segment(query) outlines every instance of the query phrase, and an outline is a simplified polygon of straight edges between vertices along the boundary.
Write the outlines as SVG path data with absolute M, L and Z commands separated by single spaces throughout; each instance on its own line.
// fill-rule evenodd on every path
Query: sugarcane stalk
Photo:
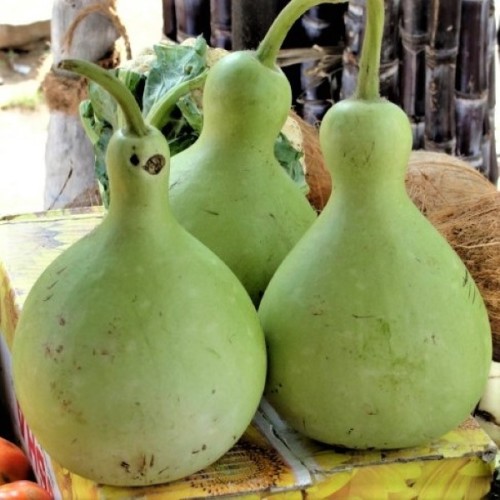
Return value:
M 298 100 L 300 106 L 300 112 L 304 119 L 310 123 L 314 124 L 320 121 L 327 110 L 331 107 L 332 103 L 340 99 L 340 91 L 342 68 L 342 57 L 334 57 L 334 54 L 341 54 L 344 46 L 345 32 L 344 15 L 347 9 L 347 3 L 341 4 L 323 4 L 309 10 L 302 16 L 301 21 L 305 37 L 305 46 L 316 46 L 321 48 L 325 54 L 324 60 L 328 58 L 329 66 L 325 67 L 324 61 L 311 59 L 301 63 L 300 68 L 301 96 Z
M 175 6 L 177 29 L 177 41 L 181 42 L 190 37 L 201 35 L 208 41 L 210 38 L 210 0 L 175 0 Z
M 455 93 L 456 65 L 458 49 L 458 43 L 461 21 L 461 10 L 459 2 L 455 0 L 431 0 L 429 7 L 429 41 L 426 47 L 425 109 L 425 121 L 424 144 L 425 149 L 445 152 L 449 154 L 455 154 L 456 145 Z
M 400 99 L 401 106 L 408 116 L 412 125 L 413 137 L 413 149 L 419 149 L 423 148 L 425 115 L 425 46 L 428 41 L 427 18 L 427 1 L 402 0 L 401 9 L 400 35 L 402 48 L 401 59 L 400 88 L 401 92 Z
M 231 0 L 210 0 L 210 19 L 211 33 L 210 42 L 213 47 L 220 47 L 229 50 L 232 48 L 231 21 Z
M 283 3 L 281 0 L 232 0 L 231 7 L 232 42 L 233 50 L 256 49 L 260 42 L 264 37 L 268 29 L 279 12 Z
M 456 81 L 456 107 L 457 133 L 456 154 L 464 158 L 473 166 L 487 175 L 488 166 L 484 164 L 483 151 L 483 128 L 485 117 L 487 113 L 488 89 L 486 48 L 489 42 L 488 38 L 489 28 L 489 0 L 461 0 L 461 13 L 462 19 L 467 20 L 460 31 Z
M 175 4 L 175 0 L 162 0 L 163 30 L 164 35 L 172 40 L 176 40 L 176 25 Z
M 489 0 L 488 25 L 488 41 L 485 48 L 486 56 L 486 65 L 488 88 L 488 94 L 487 111 L 485 115 L 485 122 L 483 134 L 483 160 L 488 172 L 487 178 L 496 185 L 499 177 L 498 170 L 498 162 L 496 152 L 495 127 L 496 84 L 495 69 L 495 64 L 497 41 L 497 32 L 495 12 L 495 0 Z

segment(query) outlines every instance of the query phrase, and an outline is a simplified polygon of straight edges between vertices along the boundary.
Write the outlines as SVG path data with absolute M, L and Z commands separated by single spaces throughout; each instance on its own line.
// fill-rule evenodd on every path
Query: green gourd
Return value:
M 256 51 L 236 51 L 222 58 L 209 71 L 203 91 L 203 126 L 200 136 L 194 144 L 172 158 L 170 184 L 170 199 L 173 213 L 183 226 L 211 249 L 229 266 L 244 285 L 254 302 L 258 303 L 272 275 L 283 259 L 316 218 L 316 214 L 305 197 L 279 164 L 274 155 L 275 141 L 287 118 L 291 105 L 291 91 L 289 82 L 275 62 L 278 50 L 287 32 L 297 18 L 318 1 L 291 0 L 281 12 Z
M 267 399 L 294 428 L 309 437 L 330 444 L 358 449 L 374 448 L 387 449 L 420 445 L 449 431 L 466 419 L 482 395 L 491 361 L 491 337 L 486 309 L 476 286 L 461 260 L 413 204 L 406 194 L 404 179 L 412 142 L 410 124 L 404 112 L 395 105 L 379 97 L 379 62 L 384 16 L 383 0 L 367 0 L 367 21 L 356 95 L 335 104 L 323 118 L 320 129 L 320 143 L 335 186 L 333 195 L 318 219 L 280 266 L 267 288 L 258 311 L 268 346 L 268 376 L 265 394 Z
M 132 486 L 162 483 L 180 478 L 206 467 L 230 449 L 249 425 L 263 393 L 266 365 L 265 344 L 257 313 L 243 286 L 222 261 L 180 226 L 170 212 L 168 201 L 169 147 L 159 130 L 145 124 L 133 97 L 118 79 L 88 62 L 63 60 L 61 67 L 91 77 L 114 95 L 125 114 L 125 126 L 114 133 L 106 152 L 112 198 L 108 213 L 94 230 L 67 249 L 43 272 L 30 291 L 23 308 L 13 344 L 13 374 L 16 393 L 27 422 L 44 449 L 58 462 L 73 472 L 104 484 Z

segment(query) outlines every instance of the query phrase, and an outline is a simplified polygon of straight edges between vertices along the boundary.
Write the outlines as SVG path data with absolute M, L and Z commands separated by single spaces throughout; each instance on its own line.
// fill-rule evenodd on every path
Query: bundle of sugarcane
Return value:
M 416 0 L 385 0 L 385 25 L 381 65 L 381 93 L 404 109 L 413 125 L 414 148 L 447 153 L 461 157 L 495 184 L 498 178 L 494 128 L 495 82 L 494 66 L 496 37 L 494 0 Z M 291 31 L 284 45 L 283 55 L 280 60 L 291 83 L 297 111 L 309 122 L 317 123 L 333 102 L 352 95 L 357 80 L 358 64 L 365 23 L 364 17 L 366 0 L 350 0 L 348 4 L 324 4 L 309 10 Z M 175 0 L 177 24 L 177 40 L 182 41 L 186 35 L 204 34 L 213 46 L 232 47 L 236 49 L 255 48 L 274 18 L 288 0 Z
M 314 124 L 320 121 L 333 102 L 340 99 L 340 95 L 342 68 L 342 55 L 345 43 L 345 24 L 343 19 L 347 8 L 347 4 L 323 4 L 309 10 L 302 16 L 301 23 L 304 34 L 304 47 L 316 47 L 316 57 L 311 56 L 300 63 L 300 95 L 297 100 L 302 117 L 308 122 Z
M 494 133 L 494 92 L 495 23 L 493 0 L 460 0 L 460 2 L 440 0 L 400 1 L 386 0 L 386 26 L 382 59 L 381 88 L 383 95 L 401 105 L 410 118 L 413 126 L 414 140 L 414 150 L 422 147 L 427 150 L 444 152 L 464 158 L 468 163 L 480 171 L 494 183 L 498 178 Z M 363 36 L 365 0 L 351 0 L 346 21 L 348 35 L 344 61 L 343 95 L 350 96 L 356 80 L 360 41 Z M 398 57 L 401 57 L 401 70 L 398 72 Z

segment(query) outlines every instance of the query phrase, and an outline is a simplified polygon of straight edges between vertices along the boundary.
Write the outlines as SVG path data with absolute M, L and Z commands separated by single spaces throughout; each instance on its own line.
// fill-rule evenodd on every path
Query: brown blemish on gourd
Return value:
M 165 157 L 159 154 L 155 154 L 148 159 L 143 167 L 145 171 L 153 175 L 156 175 L 162 170 L 166 163 Z
M 55 347 L 49 343 L 45 343 L 47 344 L 44 344 L 44 352 L 45 356 L 54 360 L 55 361 L 59 360 L 58 359 L 57 355 L 63 354 L 62 353 L 65 347 L 61 344 Z

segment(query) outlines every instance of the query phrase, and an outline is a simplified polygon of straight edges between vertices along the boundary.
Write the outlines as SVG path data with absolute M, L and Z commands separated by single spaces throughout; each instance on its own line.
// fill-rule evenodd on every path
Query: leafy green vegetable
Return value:
M 172 45 L 155 45 L 154 50 L 157 57 L 156 61 L 151 68 L 146 81 L 142 103 L 143 114 L 146 115 L 150 109 L 159 99 L 163 95 L 169 90 L 181 82 L 191 79 L 203 72 L 207 67 L 206 57 L 207 49 L 207 45 L 205 41 L 202 37 L 198 37 L 195 42 L 194 46 Z
M 122 68 L 113 70 L 115 74 L 131 90 L 145 117 L 153 105 L 168 91 L 181 83 L 195 78 L 208 68 L 207 57 L 208 45 L 202 37 L 198 37 L 193 45 L 164 44 L 160 43 L 154 46 L 152 51 L 138 56 L 135 60 L 127 61 Z M 115 102 L 107 92 L 98 85 L 89 83 L 89 98 L 80 105 L 80 116 L 85 130 L 94 147 L 95 159 L 95 171 L 100 187 L 104 205 L 108 207 L 109 201 L 108 181 L 105 161 L 105 154 L 109 140 L 114 130 L 120 127 L 122 122 L 121 113 Z M 162 131 L 168 142 L 172 156 L 182 151 L 195 142 L 199 135 L 203 124 L 203 114 L 198 104 L 199 100 L 188 94 L 180 99 Z M 308 188 L 300 162 L 302 154 L 296 150 L 287 138 L 282 133 L 276 141 L 275 154 L 280 163 L 290 176 L 300 187 L 305 194 Z
M 308 193 L 309 189 L 300 160 L 304 156 L 302 152 L 296 150 L 286 136 L 282 133 L 280 133 L 275 143 L 274 151 L 276 158 L 281 165 L 300 188 L 304 194 Z

